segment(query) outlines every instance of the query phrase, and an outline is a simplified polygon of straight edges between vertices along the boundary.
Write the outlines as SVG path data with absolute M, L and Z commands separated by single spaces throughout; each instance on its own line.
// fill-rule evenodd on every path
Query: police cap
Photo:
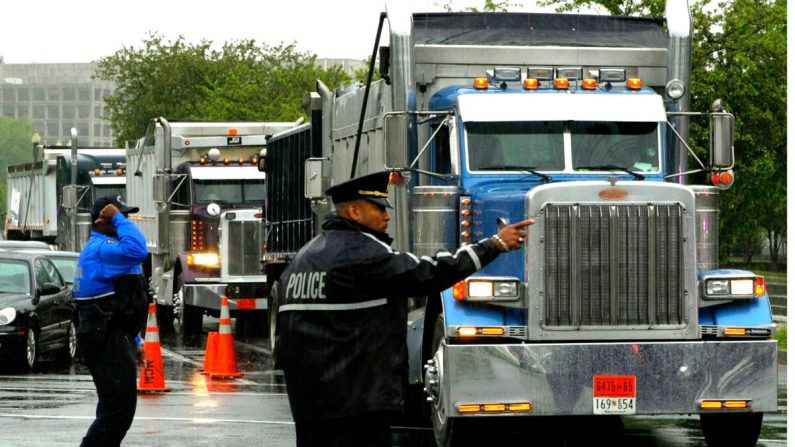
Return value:
M 137 207 L 129 207 L 127 204 L 123 195 L 118 195 L 114 196 L 108 196 L 97 199 L 92 206 L 91 211 L 92 222 L 96 221 L 99 217 L 100 213 L 105 206 L 112 204 L 117 207 L 119 211 L 125 215 L 125 216 L 132 213 L 137 213 L 140 209 Z
M 388 208 L 392 208 L 388 200 L 389 195 L 388 191 L 390 172 L 384 171 L 355 178 L 333 186 L 326 190 L 326 194 L 331 197 L 332 201 L 336 204 L 342 203 L 358 199 L 366 200 L 377 205 Z

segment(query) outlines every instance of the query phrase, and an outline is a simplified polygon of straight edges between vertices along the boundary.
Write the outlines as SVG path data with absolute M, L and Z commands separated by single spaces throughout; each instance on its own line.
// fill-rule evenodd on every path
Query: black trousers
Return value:
M 390 412 L 370 412 L 361 414 L 339 418 L 335 418 L 300 422 L 295 423 L 297 442 L 297 447 L 389 447 L 391 442 L 390 423 Z
M 98 398 L 96 417 L 82 441 L 81 447 L 99 446 L 104 447 L 114 447 L 119 445 L 133 422 L 137 401 L 136 375 L 137 371 L 135 345 L 134 337 L 117 327 L 109 326 L 104 330 L 105 336 L 86 329 L 78 330 L 78 342 L 96 387 Z

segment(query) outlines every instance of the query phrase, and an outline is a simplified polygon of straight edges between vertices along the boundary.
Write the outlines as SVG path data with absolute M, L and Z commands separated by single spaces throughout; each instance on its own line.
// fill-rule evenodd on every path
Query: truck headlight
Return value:
M 187 256 L 187 262 L 189 266 L 195 266 L 216 268 L 220 266 L 220 256 L 216 253 L 192 253 Z
M 759 275 L 754 277 L 719 277 L 705 278 L 704 295 L 704 299 L 749 299 L 763 296 L 766 292 L 766 288 L 764 278 Z
M 16 309 L 12 307 L 7 307 L 0 310 L 0 325 L 4 325 L 12 323 L 15 319 L 17 314 Z
M 494 278 L 477 277 L 470 278 L 454 286 L 454 298 L 461 300 L 478 301 L 515 301 L 519 299 L 519 281 L 514 278 Z

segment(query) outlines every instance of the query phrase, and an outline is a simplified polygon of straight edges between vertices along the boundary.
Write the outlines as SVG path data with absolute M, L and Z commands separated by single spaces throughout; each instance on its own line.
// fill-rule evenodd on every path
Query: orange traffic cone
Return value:
M 163 366 L 156 314 L 156 303 L 150 303 L 144 345 L 145 360 L 141 370 L 138 392 L 143 393 L 159 392 L 170 391 L 170 388 L 166 387 L 163 372 Z
M 216 346 L 217 346 L 215 365 L 211 365 L 210 376 L 213 379 L 221 378 L 225 379 L 230 378 L 239 378 L 244 375 L 237 370 L 236 357 L 232 333 L 228 297 L 222 297 L 221 309 L 219 327 Z
M 207 344 L 206 345 L 205 356 L 202 373 L 206 375 L 210 373 L 217 361 L 217 340 L 218 332 L 210 331 L 212 332 L 208 332 Z

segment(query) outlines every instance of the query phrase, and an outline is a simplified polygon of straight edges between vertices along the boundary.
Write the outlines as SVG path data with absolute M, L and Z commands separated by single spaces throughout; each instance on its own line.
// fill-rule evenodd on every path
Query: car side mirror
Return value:
M 61 291 L 61 287 L 56 284 L 52 283 L 44 283 L 39 289 L 39 294 L 40 296 L 51 295 L 57 293 Z

